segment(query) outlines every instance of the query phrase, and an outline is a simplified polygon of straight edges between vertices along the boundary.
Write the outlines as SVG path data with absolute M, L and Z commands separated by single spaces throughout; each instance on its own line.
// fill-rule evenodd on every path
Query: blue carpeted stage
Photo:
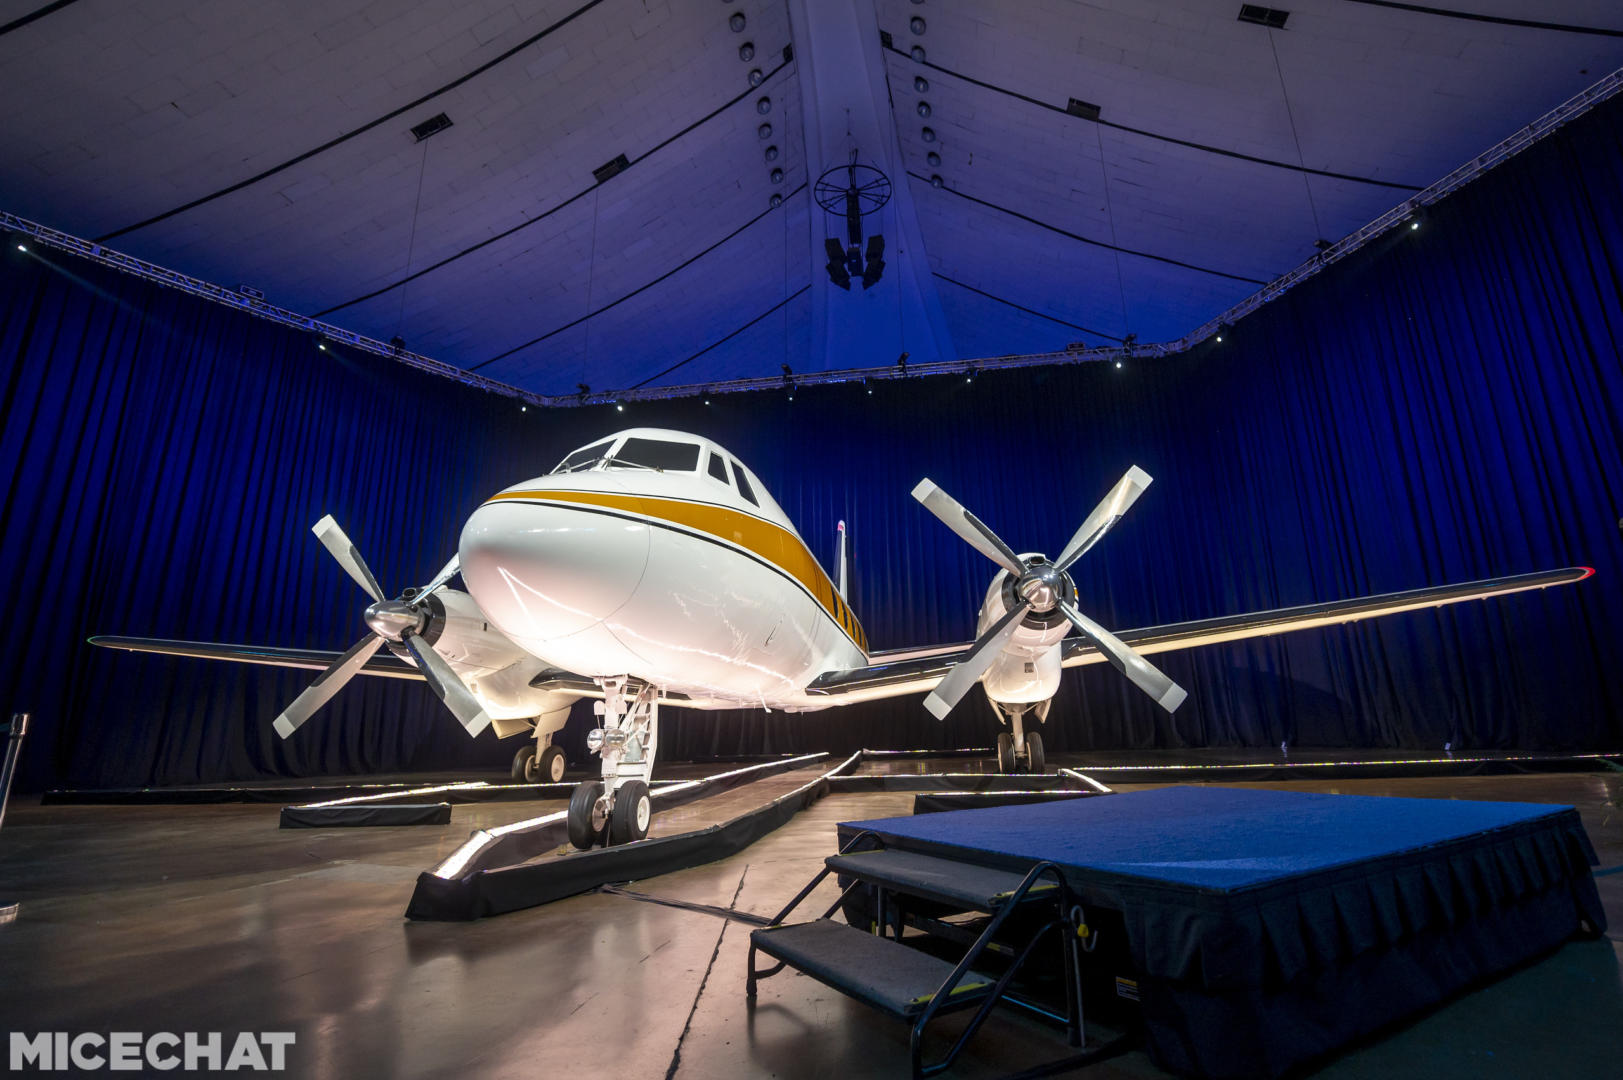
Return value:
M 1274 1076 L 1552 949 L 1576 933 L 1599 934 L 1606 924 L 1590 870 L 1595 855 L 1574 808 L 1564 806 L 1348 796 L 1207 787 L 1176 787 L 1109 797 L 843 823 L 841 844 L 863 828 L 878 833 L 888 846 L 1014 869 L 1053 860 L 1091 911 L 1119 913 L 1127 947 L 1098 951 L 1132 968 L 1109 973 L 1136 982 L 1150 1053 L 1162 1067 L 1184 1074 L 1213 1077 Z

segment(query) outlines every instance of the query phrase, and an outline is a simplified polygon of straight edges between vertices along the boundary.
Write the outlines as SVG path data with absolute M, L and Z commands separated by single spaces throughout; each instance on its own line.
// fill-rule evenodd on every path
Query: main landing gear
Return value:
M 633 684 L 625 676 L 600 680 L 605 699 L 595 705 L 602 724 L 588 735 L 588 747 L 602 757 L 602 780 L 578 784 L 571 797 L 567 820 L 570 842 L 583 851 L 599 844 L 622 844 L 646 838 L 652 813 L 648 782 L 657 749 L 658 691 L 647 684 Z
M 535 744 L 527 744 L 519 749 L 514 758 L 511 771 L 514 782 L 532 784 L 562 782 L 567 766 L 565 754 L 559 747 L 550 744 L 543 746 L 539 744 L 544 739 L 550 740 L 551 735 L 538 735 Z
M 1051 699 L 1035 704 L 1006 704 L 992 701 L 992 706 L 1000 721 L 1009 725 L 1013 731 L 1000 732 L 997 738 L 997 760 L 999 773 L 1013 773 L 1023 771 L 1035 774 L 1046 772 L 1046 762 L 1041 734 L 1035 731 L 1026 732 L 1024 722 L 1029 714 L 1039 723 L 1045 722 L 1051 703 Z

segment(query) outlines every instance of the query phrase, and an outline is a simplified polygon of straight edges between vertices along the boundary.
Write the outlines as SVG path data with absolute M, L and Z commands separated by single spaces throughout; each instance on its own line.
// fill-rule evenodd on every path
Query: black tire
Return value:
M 577 784 L 571 795 L 567 821 L 569 839 L 576 848 L 586 850 L 603 841 L 604 824 L 594 821 L 598 802 L 604 792 L 603 784 L 598 781 L 589 781 Z
M 997 740 L 997 765 L 999 773 L 1008 774 L 1015 773 L 1017 766 L 1012 733 L 1006 731 L 998 733 Z
M 630 780 L 621 785 L 615 794 L 613 807 L 608 826 L 608 838 L 611 845 L 625 844 L 643 839 L 647 836 L 652 814 L 651 801 L 647 784 L 639 780 Z
M 558 783 L 563 781 L 567 767 L 566 757 L 561 748 L 550 744 L 539 754 L 535 771 L 537 779 L 530 782 L 549 783 Z
M 1034 774 L 1040 774 L 1046 772 L 1046 762 L 1043 743 L 1040 734 L 1033 732 L 1028 732 L 1025 736 L 1028 772 Z
M 517 783 L 533 783 L 538 782 L 531 778 L 535 770 L 535 762 L 536 752 L 534 744 L 528 742 L 515 753 L 511 768 L 511 776 L 513 781 Z

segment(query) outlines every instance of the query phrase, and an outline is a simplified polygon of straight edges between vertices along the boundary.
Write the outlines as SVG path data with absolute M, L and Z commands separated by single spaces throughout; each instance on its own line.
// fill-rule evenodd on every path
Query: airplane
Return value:
M 1149 654 L 1329 625 L 1580 581 L 1594 570 L 1576 567 L 1112 633 L 1081 611 L 1070 568 L 1104 537 L 1152 482 L 1134 465 L 1090 513 L 1057 557 L 1018 552 L 928 478 L 912 491 L 915 500 L 998 567 L 983 598 L 974 642 L 875 653 L 848 602 L 844 522 L 840 524 L 837 578 L 830 578 L 758 476 L 712 439 L 673 430 L 633 427 L 568 453 L 551 472 L 497 492 L 476 509 L 462 528 L 457 552 L 429 582 L 389 600 L 354 544 L 329 515 L 312 528 L 321 543 L 371 600 L 363 618 L 371 633 L 344 652 L 103 636 L 90 641 L 111 648 L 322 670 L 273 724 L 286 739 L 356 674 L 424 680 L 473 737 L 491 726 L 498 737 L 531 735 L 512 762 L 515 781 L 561 782 L 566 762 L 554 740 L 577 700 L 591 697 L 598 720 L 586 743 L 601 760 L 600 777 L 574 786 L 567 819 L 570 842 L 579 849 L 642 840 L 652 819 L 648 783 L 656 756 L 660 705 L 712 710 L 749 706 L 800 713 L 918 692 L 940 720 L 979 682 L 1004 726 L 997 739 L 998 768 L 1042 772 L 1047 766 L 1040 731 L 1065 668 L 1107 661 L 1170 713 L 1187 693 L 1145 658 Z M 466 591 L 448 587 L 459 572 Z

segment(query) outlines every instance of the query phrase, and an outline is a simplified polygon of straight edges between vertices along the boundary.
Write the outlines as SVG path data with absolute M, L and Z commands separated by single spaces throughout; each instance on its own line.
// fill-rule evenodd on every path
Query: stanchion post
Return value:
M 29 713 L 17 713 L 12 716 L 3 768 L 0 772 L 0 825 L 3 825 L 6 807 L 29 717 Z M 20 905 L 16 902 L 0 899 L 0 924 L 9 923 L 17 917 Z

